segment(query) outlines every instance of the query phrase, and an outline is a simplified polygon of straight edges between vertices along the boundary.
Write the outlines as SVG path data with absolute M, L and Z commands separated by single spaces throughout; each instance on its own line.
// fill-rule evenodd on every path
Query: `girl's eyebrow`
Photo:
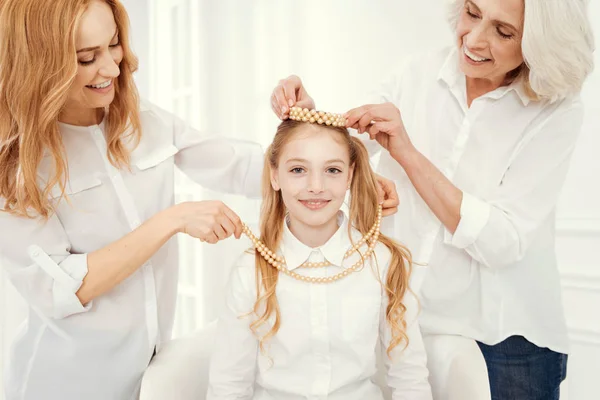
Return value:
M 300 158 L 294 158 L 286 161 L 286 163 L 296 162 L 305 163 L 310 163 L 308 160 Z M 344 164 L 346 163 L 341 159 L 332 159 L 327 161 L 325 162 L 327 163 L 333 163 L 338 162 Z

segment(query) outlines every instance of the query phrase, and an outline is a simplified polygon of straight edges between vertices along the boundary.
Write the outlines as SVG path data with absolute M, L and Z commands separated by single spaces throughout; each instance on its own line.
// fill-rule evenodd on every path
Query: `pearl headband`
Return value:
M 289 118 L 296 121 L 315 123 L 320 124 L 324 124 L 329 126 L 340 127 L 345 127 L 346 120 L 342 114 L 337 114 L 328 112 L 312 110 L 305 108 L 295 107 L 290 108 L 290 114 Z

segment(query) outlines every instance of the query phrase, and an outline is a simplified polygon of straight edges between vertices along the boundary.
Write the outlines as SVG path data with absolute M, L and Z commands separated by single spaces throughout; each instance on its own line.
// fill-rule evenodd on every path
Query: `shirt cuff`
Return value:
M 485 202 L 463 191 L 463 197 L 460 209 L 460 220 L 456 230 L 452 235 L 447 229 L 445 232 L 444 242 L 460 249 L 463 249 L 473 244 L 477 239 L 490 218 L 491 206 Z
M 69 255 L 60 265 L 56 263 L 39 246 L 33 245 L 28 248 L 30 258 L 53 279 L 53 287 L 52 291 L 53 301 L 53 317 L 56 319 L 61 319 L 74 314 L 85 312 L 90 310 L 93 302 L 90 302 L 84 306 L 76 295 L 83 282 L 84 277 L 88 274 L 87 254 L 77 254 Z

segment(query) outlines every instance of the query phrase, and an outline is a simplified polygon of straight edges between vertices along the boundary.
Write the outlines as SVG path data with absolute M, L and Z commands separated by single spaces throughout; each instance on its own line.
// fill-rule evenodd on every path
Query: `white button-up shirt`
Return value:
M 106 156 L 105 126 L 76 127 L 60 123 L 69 169 L 68 194 L 71 204 L 63 200 L 57 206 L 57 212 L 46 222 L 0 213 L 0 252 L 8 262 L 5 266 L 9 279 L 29 304 L 29 314 L 12 348 L 6 384 L 7 400 L 128 400 L 136 396 L 141 378 L 155 349 L 170 338 L 175 308 L 178 273 L 178 246 L 174 237 L 130 277 L 109 292 L 95 299 L 84 307 L 75 295 L 87 273 L 87 254 L 118 240 L 158 212 L 174 204 L 174 166 L 178 167 L 196 182 L 212 189 L 259 196 L 263 151 L 257 144 L 203 135 L 167 113 L 145 103 L 141 108 L 142 141 L 132 154 L 131 170 L 112 167 Z M 51 160 L 46 156 L 40 168 L 41 180 L 47 179 Z M 57 197 L 60 193 L 56 187 L 52 194 Z
M 261 354 L 256 337 L 248 326 L 256 317 L 238 318 L 252 311 L 256 300 L 255 255 L 251 252 L 245 253 L 233 268 L 226 295 L 225 310 L 219 322 L 215 347 L 211 362 L 208 400 L 228 399 L 283 400 L 306 399 L 375 400 L 383 398 L 380 388 L 371 381 L 376 372 L 376 351 L 379 344 L 384 354 L 380 355 L 387 368 L 387 383 L 393 392 L 393 399 L 420 400 L 431 399 L 425 351 L 416 318 L 418 305 L 413 295 L 407 293 L 403 301 L 407 308 L 406 316 L 409 345 L 402 351 L 403 345 L 395 347 L 391 361 L 385 353 L 391 338 L 391 332 L 385 317 L 387 297 L 380 282 L 386 281 L 390 252 L 384 245 L 378 244 L 375 250 L 376 262 L 367 262 L 361 270 L 333 283 L 325 284 L 312 284 L 296 280 L 284 274 L 279 275 L 276 292 L 281 315 L 281 325 L 277 334 L 265 343 L 267 354 Z M 279 252 L 285 258 L 287 267 L 299 274 L 310 276 L 328 276 L 337 274 L 352 265 L 359 257 L 357 253 L 343 261 L 344 254 L 351 246 L 346 219 L 340 211 L 340 228 L 325 245 L 318 248 L 310 248 L 296 239 L 286 226 Z M 305 261 L 318 261 L 328 260 L 333 266 L 315 269 L 299 268 Z M 259 329 L 259 334 L 265 335 L 273 321 L 273 318 Z M 362 235 L 353 229 L 354 244 Z
M 568 98 L 553 104 L 530 101 L 519 82 L 495 90 L 474 100 L 471 106 L 467 106 L 465 76 L 459 71 L 457 50 L 446 50 L 408 61 L 384 87 L 378 101 L 392 102 L 400 109 L 406 129 L 416 147 L 464 193 L 458 227 L 453 236 L 440 222 L 417 193 L 402 168 L 386 153 L 381 155 L 378 172 L 396 181 L 401 202 L 399 212 L 384 222 L 384 231 L 408 246 L 418 263 L 426 264 L 420 295 L 423 311 L 420 321 L 424 333 L 443 333 L 464 335 L 488 344 L 495 344 L 512 335 L 522 335 L 537 345 L 565 353 L 568 349 L 568 339 L 561 298 L 561 290 L 554 248 L 555 232 L 555 206 L 583 120 L 583 108 L 579 98 Z

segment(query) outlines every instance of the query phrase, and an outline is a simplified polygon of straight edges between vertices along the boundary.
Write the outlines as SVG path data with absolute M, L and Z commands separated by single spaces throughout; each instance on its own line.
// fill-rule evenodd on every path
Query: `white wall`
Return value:
M 147 99 L 149 95 L 150 80 L 149 76 L 150 54 L 150 50 L 151 44 L 149 40 L 150 30 L 150 13 L 151 9 L 149 0 L 121 0 L 128 12 L 131 24 L 131 31 L 130 35 L 132 40 L 132 46 L 133 50 L 138 57 L 140 67 L 136 75 L 136 80 L 140 94 Z

